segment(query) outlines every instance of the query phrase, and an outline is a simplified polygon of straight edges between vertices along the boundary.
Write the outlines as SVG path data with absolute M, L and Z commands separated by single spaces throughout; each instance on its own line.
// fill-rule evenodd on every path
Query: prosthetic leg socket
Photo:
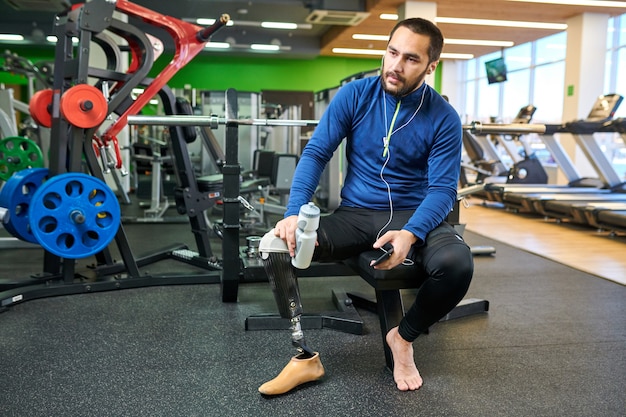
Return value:
M 265 395 L 278 395 L 286 393 L 298 386 L 305 383 L 318 380 L 324 376 L 325 372 L 320 360 L 319 353 L 315 352 L 314 356 L 302 358 L 302 354 L 294 356 L 286 366 L 282 370 L 277 377 L 265 383 L 258 388 L 259 392 Z
M 302 313 L 301 308 L 293 308 L 300 303 L 299 288 L 294 268 L 291 264 L 288 251 L 284 252 L 276 251 L 272 252 L 266 248 L 261 247 L 261 253 L 264 269 L 266 273 L 281 317 L 286 318 L 293 318 L 295 314 Z M 278 237 L 274 237 L 272 244 L 275 251 L 277 245 L 285 243 Z M 261 245 L 268 240 L 268 235 L 274 233 L 271 231 L 262 238 Z
M 266 233 L 259 242 L 259 250 L 267 276 L 274 294 L 281 317 L 292 319 L 292 326 L 299 325 L 299 318 L 302 313 L 302 308 L 296 274 L 294 268 L 305 269 L 309 267 L 313 256 L 317 235 L 316 231 L 319 225 L 320 210 L 312 202 L 301 206 L 297 223 L 295 256 L 290 259 L 288 246 L 283 240 L 276 236 L 273 229 Z M 301 334 L 299 327 L 297 331 Z
M 303 311 L 295 269 L 291 262 L 285 241 L 274 235 L 273 229 L 262 238 L 259 246 L 264 267 L 281 317 L 289 319 L 291 324 L 290 328 L 292 333 L 292 343 L 299 353 L 306 353 L 308 357 L 314 356 L 314 352 L 307 346 L 301 327 L 300 319 Z

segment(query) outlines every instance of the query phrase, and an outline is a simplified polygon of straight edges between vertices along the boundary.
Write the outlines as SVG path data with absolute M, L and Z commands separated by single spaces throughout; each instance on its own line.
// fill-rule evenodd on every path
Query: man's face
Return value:
M 383 61 L 381 76 L 381 80 L 384 90 L 388 93 L 400 98 L 410 93 L 418 88 L 423 82 L 426 75 L 433 72 L 439 61 L 429 62 L 428 47 L 429 49 L 430 40 L 428 36 L 417 34 L 405 27 L 399 27 L 395 32 L 389 42 L 387 48 Z

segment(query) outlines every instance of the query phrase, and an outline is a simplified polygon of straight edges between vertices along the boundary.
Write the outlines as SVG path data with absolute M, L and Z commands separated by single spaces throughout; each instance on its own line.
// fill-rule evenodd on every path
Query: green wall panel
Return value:
M 5 48 L 5 51 L 9 51 L 29 60 L 33 63 L 44 61 L 54 61 L 54 49 L 50 47 L 46 48 L 25 46 L 18 48 Z M 14 74 L 4 71 L 0 71 L 0 83 L 18 85 L 25 85 L 28 83 L 26 77 L 18 74 Z M 0 60 L 2 67 L 4 64 L 4 59 L 3 56 Z
M 337 86 L 342 79 L 362 72 L 376 69 L 380 64 L 380 58 L 370 59 L 335 57 L 319 57 L 312 59 L 290 59 L 275 57 L 236 57 L 218 54 L 200 54 L 184 67 L 180 69 L 168 83 L 171 88 L 182 88 L 186 85 L 202 90 L 225 90 L 231 87 L 241 91 L 259 92 L 263 90 L 286 90 L 317 91 Z M 43 48 L 23 47 L 10 50 L 34 62 L 54 60 L 54 48 Z M 9 84 L 26 84 L 28 80 L 23 76 L 0 71 L 0 83 Z M 163 55 L 153 64 L 150 76 L 155 77 L 172 61 L 172 55 Z M 441 62 L 435 74 L 435 87 L 439 92 L 441 88 Z
M 207 90 L 225 90 L 229 88 L 234 88 L 241 91 L 282 90 L 294 90 L 317 91 L 336 86 L 345 78 L 352 75 L 377 68 L 379 60 L 375 59 L 355 59 L 332 57 L 319 57 L 309 60 L 286 59 L 276 58 L 253 58 L 199 55 L 189 64 L 180 70 L 172 79 L 169 84 L 171 88 L 181 88 L 188 84 L 195 88 Z M 159 59 L 153 67 L 152 76 L 158 74 L 170 61 Z
M 368 59 L 333 57 L 318 57 L 314 59 L 289 59 L 274 57 L 235 57 L 218 54 L 200 54 L 184 67 L 180 69 L 168 83 L 171 88 L 181 88 L 188 84 L 194 88 L 206 90 L 222 90 L 233 88 L 243 91 L 259 91 L 267 89 L 317 91 L 336 86 L 342 79 L 355 74 L 377 68 L 380 59 Z M 22 47 L 10 50 L 36 63 L 42 60 L 54 60 L 54 48 L 47 48 Z M 7 84 L 27 84 L 25 77 L 4 72 L 0 72 L 0 82 Z M 172 59 L 172 55 L 164 55 L 153 64 L 150 76 L 157 76 Z

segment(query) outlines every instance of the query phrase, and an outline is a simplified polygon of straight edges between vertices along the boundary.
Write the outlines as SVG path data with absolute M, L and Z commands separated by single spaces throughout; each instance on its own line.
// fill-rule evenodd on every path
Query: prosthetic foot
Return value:
M 319 353 L 315 352 L 314 356 L 310 357 L 305 353 L 294 356 L 286 366 L 282 370 L 277 377 L 265 383 L 259 387 L 259 392 L 265 395 L 279 395 L 290 391 L 301 384 L 318 380 L 324 376 L 325 372 L 320 360 Z

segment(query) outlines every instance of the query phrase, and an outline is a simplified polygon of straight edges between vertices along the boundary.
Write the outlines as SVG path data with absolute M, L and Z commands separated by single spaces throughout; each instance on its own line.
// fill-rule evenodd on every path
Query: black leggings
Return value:
M 463 298 L 467 292 L 473 275 L 473 258 L 470 249 L 453 227 L 444 222 L 428 234 L 424 245 L 414 245 L 406 258 L 413 262 L 416 278 L 422 282 L 414 302 L 399 325 L 399 334 L 410 343 L 452 310 Z M 318 232 L 318 242 L 313 259 L 319 261 L 337 261 L 346 259 L 372 249 L 372 245 L 376 239 L 387 231 L 401 229 L 412 215 L 414 211 L 394 211 L 391 223 L 381 231 L 389 219 L 389 212 L 356 208 L 339 207 L 333 214 L 321 217 Z

